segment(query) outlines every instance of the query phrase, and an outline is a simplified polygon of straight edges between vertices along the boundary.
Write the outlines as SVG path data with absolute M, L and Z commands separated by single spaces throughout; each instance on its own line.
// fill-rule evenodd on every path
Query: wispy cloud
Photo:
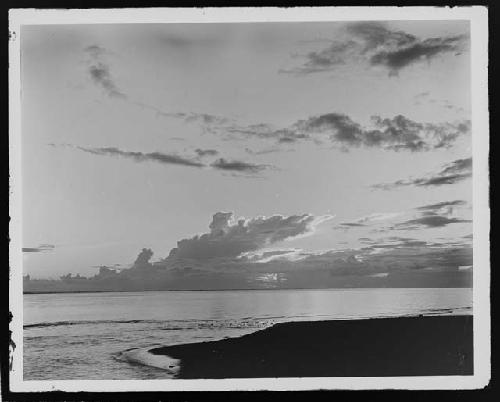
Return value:
M 427 150 L 450 147 L 461 136 L 470 133 L 470 122 L 466 120 L 455 122 L 433 123 L 423 123 L 414 121 L 402 115 L 398 115 L 392 118 L 377 116 L 371 116 L 371 127 L 365 127 L 354 121 L 348 116 L 342 113 L 334 112 L 311 116 L 305 119 L 299 120 L 286 127 L 277 127 L 264 123 L 243 125 L 230 118 L 211 114 L 196 112 L 177 112 L 165 111 L 153 105 L 129 99 L 127 95 L 117 87 L 112 77 L 109 65 L 103 60 L 108 51 L 95 45 L 85 49 L 91 61 L 89 68 L 89 73 L 94 83 L 102 88 L 108 96 L 116 98 L 126 99 L 131 103 L 144 109 L 151 110 L 159 116 L 181 120 L 187 123 L 195 123 L 200 125 L 205 132 L 222 135 L 225 139 L 235 139 L 243 137 L 266 139 L 275 141 L 278 146 L 309 140 L 317 143 L 328 142 L 343 149 L 347 149 L 360 146 L 393 150 L 427 151 Z M 380 41 L 373 38 L 369 41 Z M 280 147 L 276 150 L 287 149 Z
M 379 116 L 371 116 L 371 127 L 365 127 L 354 121 L 347 115 L 340 113 L 333 112 L 325 114 L 312 116 L 295 122 L 287 127 L 276 128 L 268 124 L 263 123 L 241 126 L 234 124 L 223 126 L 213 127 L 213 132 L 225 135 L 230 139 L 243 137 L 265 139 L 275 141 L 277 145 L 283 145 L 296 143 L 300 141 L 313 141 L 317 143 L 329 143 L 344 149 L 359 147 L 379 148 L 396 151 L 404 150 L 415 151 L 426 151 L 434 149 L 451 147 L 459 137 L 466 135 L 470 132 L 470 122 L 466 120 L 455 122 L 433 123 L 423 123 L 414 121 L 404 116 L 400 115 L 390 118 L 383 118 Z
M 343 230 L 371 228 L 374 225 L 379 225 L 385 223 L 383 222 L 391 221 L 404 214 L 401 212 L 379 212 L 377 213 L 373 213 L 353 220 L 348 222 L 342 222 L 337 225 L 333 226 L 334 229 L 345 229 Z
M 443 166 L 438 172 L 432 173 L 427 176 L 396 181 L 396 182 L 391 183 L 378 184 L 370 186 L 374 189 L 389 190 L 402 187 L 411 186 L 427 187 L 428 186 L 437 186 L 453 184 L 463 181 L 472 177 L 472 158 L 465 158 L 463 159 L 458 159 Z
M 375 213 L 358 218 L 348 222 L 343 222 L 335 226 L 334 229 L 355 230 L 366 232 L 386 232 L 394 230 L 414 230 L 443 227 L 451 224 L 460 223 L 468 223 L 473 222 L 462 215 L 467 212 L 467 202 L 463 200 L 452 200 L 416 207 L 412 209 L 400 212 L 391 212 Z M 412 240 L 396 236 L 388 239 L 393 241 Z M 369 238 L 363 237 L 363 242 L 370 242 Z
M 457 223 L 467 223 L 472 221 L 467 219 L 451 218 L 444 216 L 435 214 L 428 216 L 423 216 L 419 218 L 413 219 L 397 224 L 395 228 L 402 229 L 414 229 L 421 227 L 434 228 L 448 226 L 446 225 Z
M 468 204 L 463 200 L 454 200 L 452 201 L 445 201 L 437 203 L 425 205 L 415 208 L 416 216 L 395 224 L 392 229 L 400 230 L 426 228 L 437 228 L 446 226 L 451 224 L 462 223 L 469 223 L 473 221 L 457 215 L 457 212 Z
M 101 87 L 108 96 L 114 98 L 126 99 L 127 97 L 117 86 L 115 83 L 111 73 L 109 64 L 104 60 L 104 56 L 108 53 L 106 49 L 96 45 L 86 47 L 85 51 L 90 59 L 90 63 L 88 70 L 89 75 L 92 80 L 97 86 Z
M 425 91 L 417 94 L 413 97 L 414 103 L 417 107 L 423 104 L 429 104 L 433 106 L 433 107 L 437 106 L 446 109 L 451 110 L 457 113 L 462 113 L 466 110 L 462 107 L 457 106 L 448 100 L 446 99 L 436 99 L 431 97 L 431 93 L 429 91 Z
M 146 162 L 152 162 L 170 165 L 177 165 L 198 168 L 204 168 L 230 172 L 251 178 L 250 174 L 255 174 L 260 173 L 266 170 L 277 170 L 273 165 L 258 164 L 237 160 L 228 160 L 224 158 L 220 158 L 208 164 L 200 161 L 200 156 L 210 156 L 219 155 L 218 151 L 210 149 L 208 150 L 196 149 L 195 154 L 191 157 L 174 153 L 152 152 L 124 151 L 116 147 L 86 147 L 69 144 L 61 144 L 59 145 L 50 143 L 49 146 L 71 148 L 87 153 L 100 156 L 119 157 L 129 159 L 139 163 Z
M 338 225 L 345 227 L 363 227 L 367 225 L 362 223 L 356 222 L 343 222 Z
M 280 72 L 301 75 L 324 72 L 333 71 L 341 66 L 354 64 L 372 67 L 381 67 L 388 71 L 389 76 L 397 76 L 401 70 L 411 65 L 431 60 L 446 54 L 458 55 L 465 49 L 468 42 L 468 35 L 459 35 L 436 37 L 422 39 L 408 33 L 391 29 L 387 24 L 379 22 L 357 22 L 347 24 L 344 30 L 339 35 L 341 39 L 331 40 L 327 46 L 321 49 L 307 53 L 302 57 L 305 59 L 302 65 L 289 69 L 280 70 Z
M 215 156 L 219 154 L 220 153 L 216 150 L 212 149 L 201 149 L 199 148 L 195 150 L 196 154 L 201 157 L 208 156 Z
M 229 171 L 243 173 L 259 173 L 271 167 L 269 165 L 257 164 L 250 163 L 242 161 L 234 160 L 229 161 L 223 158 L 221 158 L 210 164 L 211 167 L 218 170 Z
M 442 210 L 444 208 L 448 209 L 449 208 L 466 205 L 467 203 L 463 200 L 456 200 L 452 201 L 446 201 L 438 203 L 421 206 L 416 208 L 417 210 L 434 211 Z
M 185 157 L 174 154 L 167 154 L 159 152 L 144 153 L 140 152 L 124 151 L 114 147 L 92 148 L 77 146 L 76 149 L 96 155 L 107 156 L 112 156 L 128 158 L 133 160 L 136 162 L 146 162 L 150 161 L 165 164 L 170 164 L 187 166 L 200 168 L 205 166 L 204 164 L 198 161 Z
M 24 247 L 22 248 L 22 252 L 27 253 L 38 253 L 51 252 L 55 250 L 55 245 L 49 244 L 40 244 L 39 246 L 35 247 Z

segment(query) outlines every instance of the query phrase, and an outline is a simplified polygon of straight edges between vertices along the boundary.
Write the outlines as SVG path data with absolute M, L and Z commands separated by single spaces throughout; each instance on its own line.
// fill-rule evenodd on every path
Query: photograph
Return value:
M 484 387 L 489 382 L 489 229 L 488 176 L 487 13 L 484 7 L 439 8 L 435 7 L 318 7 L 305 9 L 238 9 L 11 10 L 10 55 L 10 300 L 12 315 L 11 386 L 20 391 L 225 390 L 274 389 L 467 388 Z

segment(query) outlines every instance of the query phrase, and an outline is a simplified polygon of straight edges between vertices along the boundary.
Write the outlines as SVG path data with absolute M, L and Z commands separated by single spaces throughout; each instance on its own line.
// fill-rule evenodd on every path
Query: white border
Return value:
M 11 326 L 14 341 L 17 346 L 13 354 L 13 367 L 10 377 L 10 387 L 13 392 L 54 391 L 176 391 L 207 390 L 291 390 L 336 389 L 474 389 L 485 387 L 490 381 L 490 286 L 489 229 L 490 225 L 488 164 L 489 144 L 487 69 L 488 57 L 488 15 L 486 7 L 474 6 L 468 7 L 301 7 L 287 9 L 277 8 L 177 8 L 93 10 L 50 10 L 14 9 L 9 11 L 9 28 L 11 35 L 9 43 L 9 115 L 10 217 L 10 308 L 13 315 Z M 228 22 L 334 21 L 341 20 L 469 20 L 471 25 L 471 75 L 473 150 L 473 225 L 474 267 L 473 292 L 474 314 L 474 376 L 412 377 L 354 377 L 202 380 L 134 380 L 22 381 L 23 368 L 22 361 L 23 352 L 22 329 L 23 322 L 22 285 L 21 179 L 20 52 L 20 25 L 29 24 L 163 23 L 185 22 L 198 23 Z

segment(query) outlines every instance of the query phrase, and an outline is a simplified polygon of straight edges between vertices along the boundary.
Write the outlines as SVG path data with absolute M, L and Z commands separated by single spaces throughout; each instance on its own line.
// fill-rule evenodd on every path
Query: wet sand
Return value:
M 181 360 L 177 378 L 253 378 L 278 377 L 392 376 L 461 375 L 473 375 L 473 344 L 472 315 L 457 316 L 435 316 L 304 322 L 283 323 L 245 336 L 217 341 L 169 346 L 151 349 L 150 353 Z

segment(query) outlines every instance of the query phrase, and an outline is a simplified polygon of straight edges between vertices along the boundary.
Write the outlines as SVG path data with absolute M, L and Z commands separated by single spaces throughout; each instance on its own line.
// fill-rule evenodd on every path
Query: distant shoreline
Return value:
M 371 289 L 472 289 L 472 287 L 462 287 L 345 287 L 313 288 L 249 288 L 219 289 L 171 289 L 155 290 L 151 289 L 141 290 L 93 290 L 71 291 L 23 291 L 23 295 L 44 294 L 69 294 L 92 293 L 130 293 L 153 292 L 211 292 L 218 291 L 216 292 L 235 291 L 278 291 L 301 290 L 331 290 L 333 289 L 338 290 Z
M 427 316 L 349 320 L 315 321 L 281 323 L 260 331 L 241 337 L 209 342 L 176 345 L 150 349 L 150 354 L 164 356 L 171 361 L 180 360 L 177 377 L 185 379 L 200 378 L 319 377 L 382 376 L 473 375 L 473 315 L 457 316 Z

